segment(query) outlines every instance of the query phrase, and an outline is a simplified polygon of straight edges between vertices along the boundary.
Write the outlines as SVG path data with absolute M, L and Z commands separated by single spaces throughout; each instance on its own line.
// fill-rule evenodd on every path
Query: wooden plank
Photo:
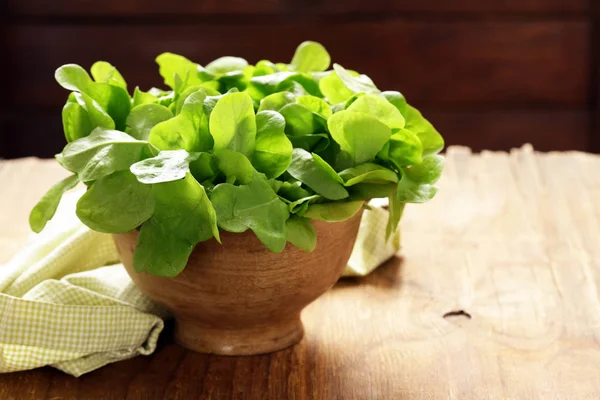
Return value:
M 9 130 L 10 122 L 12 119 L 3 108 L 0 112 L 0 159 L 5 158 L 11 157 L 14 152 L 12 148 L 12 141 L 9 137 Z
M 7 157 L 10 153 L 8 148 L 9 144 L 7 139 L 8 131 L 8 123 L 9 119 L 8 112 L 8 108 L 9 100 L 3 97 L 0 101 L 0 158 Z M 2 12 L 0 16 L 0 50 L 3 54 L 8 55 L 8 36 L 8 18 L 6 12 Z M 11 68 L 11 61 L 10 57 L 4 57 L 4 61 L 0 71 L 9 71 Z M 13 92 L 13 86 L 8 82 L 5 87 L 11 92 Z M 0 11 L 5 11 L 5 5 L 0 5 Z
M 88 67 L 96 60 L 104 59 L 119 67 L 132 86 L 137 84 L 144 88 L 162 84 L 153 60 L 156 55 L 165 51 L 180 53 L 202 64 L 223 55 L 238 55 L 255 62 L 263 58 L 279 61 L 290 61 L 296 45 L 306 39 L 320 40 L 330 51 L 335 62 L 370 75 L 381 89 L 400 89 L 415 104 L 455 109 L 495 107 L 508 108 L 555 106 L 586 107 L 589 94 L 589 23 L 584 20 L 567 21 L 449 22 L 427 23 L 394 19 L 378 22 L 332 22 L 328 24 L 216 24 L 164 26 L 104 26 L 90 25 L 72 26 L 18 25 L 10 30 L 9 52 L 13 61 L 12 80 L 18 82 L 19 88 L 13 92 L 15 107 L 32 106 L 57 107 L 65 102 L 66 94 L 53 80 L 53 71 L 62 64 L 72 62 Z
M 497 111 L 484 111 L 468 110 L 456 112 L 440 111 L 433 111 L 423 108 L 424 113 L 445 137 L 448 144 L 468 145 L 477 150 L 489 149 L 494 150 L 508 150 L 526 143 L 531 143 L 541 150 L 588 150 L 588 136 L 590 119 L 588 110 L 559 111 L 545 110 L 535 111 L 525 110 Z M 5 135 L 9 145 L 4 156 L 12 158 L 29 156 L 52 157 L 61 151 L 65 144 L 60 114 L 60 107 L 56 107 L 55 111 L 27 109 L 27 113 L 16 112 L 6 132 L 23 132 L 18 135 Z
M 204 15 L 237 14 L 247 15 L 277 12 L 280 8 L 280 0 L 267 0 L 255 2 L 250 2 L 242 0 L 207 0 L 197 1 L 175 0 L 171 1 L 151 0 L 138 1 L 130 0 L 109 0 L 99 8 L 95 2 L 88 0 L 81 1 L 73 0 L 60 0 L 50 4 L 42 0 L 8 0 L 9 10 L 16 16 L 112 16 L 170 15 Z
M 418 1 L 408 0 L 374 0 L 370 1 L 354 0 L 343 1 L 339 0 L 312 0 L 308 8 L 305 2 L 296 2 L 288 0 L 287 5 L 289 10 L 305 14 L 340 14 L 379 13 L 415 14 L 420 17 L 437 16 L 444 18 L 459 18 L 471 15 L 484 15 L 497 17 L 518 15 L 525 16 L 548 15 L 569 13 L 581 15 L 590 9 L 589 1 L 584 0 L 527 0 L 523 1 L 515 0 L 496 1 L 492 0 L 459 0 L 455 1 L 423 0 Z
M 428 0 L 413 1 L 409 0 L 396 0 L 392 2 L 392 7 L 398 11 L 414 11 L 444 13 L 458 13 L 463 12 L 504 14 L 505 13 L 525 13 L 529 14 L 571 12 L 585 12 L 589 10 L 590 4 L 587 0 L 505 0 L 501 1 L 489 0 L 472 0 L 450 1 Z
M 9 158 L 16 158 L 33 156 L 44 158 L 53 158 L 55 154 L 60 153 L 66 144 L 66 140 L 64 136 L 61 115 L 61 106 L 58 106 L 49 113 L 48 110 L 35 109 L 30 107 L 27 113 L 17 111 L 13 114 L 7 116 L 5 133 L 0 140 L 5 142 L 4 147 L 0 148 L 0 157 Z
M 531 143 L 537 149 L 542 151 L 561 150 L 589 150 L 588 137 L 590 121 L 589 114 L 586 110 L 560 111 L 502 110 L 504 111 L 464 112 L 436 112 L 426 113 L 427 116 L 446 139 L 448 145 L 463 145 L 470 146 L 475 151 L 488 150 L 509 150 L 514 147 L 519 147 L 526 143 Z
M 592 90 L 590 106 L 593 114 L 593 118 L 590 133 L 590 150 L 600 154 L 600 52 L 597 50 L 600 49 L 600 2 L 592 2 L 592 35 L 591 44 L 592 60 L 591 69 L 592 67 L 591 84 Z
M 403 237 L 402 257 L 393 259 L 365 278 L 342 281 L 304 311 L 307 336 L 298 346 L 271 355 L 231 358 L 188 353 L 174 345 L 162 345 L 154 355 L 114 364 L 76 379 L 48 369 L 0 375 L 0 399 L 110 398 L 115 399 L 182 399 L 195 398 L 296 399 L 526 399 L 531 400 L 600 399 L 600 335 L 599 330 L 600 238 L 600 157 L 579 153 L 533 153 L 530 149 L 473 155 L 465 148 L 449 148 L 446 165 L 437 197 L 427 204 L 408 206 L 402 223 Z M 1 182 L 11 196 L 0 196 L 0 208 L 12 212 L 4 215 L 0 239 L 24 239 L 23 218 L 40 194 L 62 175 L 49 173 L 49 163 L 29 160 L 0 163 L 0 170 L 27 178 Z M 0 248 L 0 259 L 5 259 L 16 250 Z
M 308 2 L 295 2 L 291 0 L 271 0 L 256 2 L 249 2 L 241 0 L 218 0 L 188 1 L 179 0 L 167 2 L 158 0 L 135 1 L 131 0 L 109 0 L 104 2 L 101 8 L 91 1 L 57 0 L 50 3 L 43 0 L 9 0 L 8 4 L 12 13 L 19 16 L 148 16 L 180 15 L 185 16 L 236 14 L 246 15 L 251 14 L 278 13 L 282 15 L 299 12 L 305 14 L 343 14 L 360 13 L 413 12 L 437 14 L 484 13 L 505 14 L 522 14 L 531 15 L 564 12 L 583 13 L 589 9 L 589 3 L 584 0 L 507 0 L 503 1 L 481 0 L 460 0 L 454 1 L 424 0 L 419 1 L 409 0 L 373 0 L 369 1 L 351 0 L 347 1 L 337 0 L 312 0 Z

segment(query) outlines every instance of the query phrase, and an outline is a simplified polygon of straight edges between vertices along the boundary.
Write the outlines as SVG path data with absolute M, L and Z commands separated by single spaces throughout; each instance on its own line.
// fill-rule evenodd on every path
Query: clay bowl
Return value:
M 221 232 L 222 245 L 213 240 L 197 244 L 191 255 L 185 270 L 175 278 L 156 277 L 145 272 L 137 273 L 132 269 L 132 257 L 137 238 L 137 231 L 113 235 L 123 263 L 132 279 L 140 290 L 172 313 L 176 319 L 175 337 L 177 342 L 187 348 L 199 352 L 226 355 L 249 355 L 273 352 L 295 344 L 303 338 L 303 327 L 300 317 L 301 310 L 330 288 L 340 277 L 350 256 L 360 225 L 362 211 L 346 221 L 334 223 L 314 221 L 318 242 L 316 249 L 311 253 L 304 252 L 289 244 L 281 254 L 273 253 L 267 250 L 251 231 L 243 233 Z

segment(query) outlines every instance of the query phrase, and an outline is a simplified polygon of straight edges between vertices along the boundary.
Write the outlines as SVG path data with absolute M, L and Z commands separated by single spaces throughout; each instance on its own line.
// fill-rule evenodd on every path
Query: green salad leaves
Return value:
M 310 41 L 300 44 L 289 64 L 261 60 L 254 65 L 239 57 L 223 57 L 202 66 L 180 55 L 165 53 L 155 58 L 167 89 L 129 90 L 125 79 L 113 65 L 100 60 L 87 71 L 74 63 L 62 66 L 55 73 L 56 81 L 71 92 L 61 114 L 67 144 L 56 160 L 73 175 L 56 184 L 31 211 L 30 228 L 39 233 L 54 214 L 63 193 L 82 182 L 88 189 L 78 202 L 76 212 L 81 221 L 96 232 L 121 233 L 140 230 L 133 260 L 135 271 L 146 271 L 157 276 L 174 277 L 182 271 L 196 243 L 212 239 L 220 241 L 220 231 L 239 232 L 251 230 L 270 251 L 281 253 L 288 243 L 310 253 L 318 243 L 312 220 L 335 222 L 351 218 L 372 198 L 389 197 L 390 216 L 387 228 L 388 238 L 397 229 L 405 204 L 429 201 L 437 191 L 435 184 L 443 169 L 443 157 L 437 154 L 445 147 L 441 134 L 397 91 L 380 91 L 369 77 L 332 63 L 324 46 Z

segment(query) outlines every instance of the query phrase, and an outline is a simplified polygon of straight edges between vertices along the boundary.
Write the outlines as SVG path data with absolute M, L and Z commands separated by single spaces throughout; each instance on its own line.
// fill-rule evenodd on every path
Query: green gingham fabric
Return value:
M 113 362 L 151 353 L 155 350 L 158 337 L 164 326 L 163 320 L 168 315 L 137 290 L 122 265 L 118 263 L 119 257 L 111 236 L 92 231 L 81 223 L 75 215 L 75 205 L 80 193 L 65 196 L 54 218 L 42 233 L 33 237 L 29 244 L 6 265 L 0 267 L 0 372 L 19 371 L 50 365 L 74 376 L 78 376 Z M 399 247 L 399 235 L 384 241 L 387 211 L 378 207 L 365 211 L 356 244 L 344 275 L 366 275 L 395 253 Z

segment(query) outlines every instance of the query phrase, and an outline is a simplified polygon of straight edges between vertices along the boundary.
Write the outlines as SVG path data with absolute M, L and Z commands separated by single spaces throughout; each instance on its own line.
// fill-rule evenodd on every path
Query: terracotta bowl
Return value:
M 266 353 L 282 349 L 297 343 L 303 336 L 303 327 L 300 317 L 301 310 L 330 288 L 340 277 L 350 256 L 358 232 L 362 211 L 349 220 L 333 223 L 314 221 L 318 242 L 316 249 L 311 253 L 304 252 L 289 244 L 282 253 L 276 254 L 267 250 L 250 230 L 244 233 L 221 232 L 222 245 L 213 240 L 198 244 L 192 253 L 184 271 L 175 278 L 162 278 L 145 273 L 136 273 L 132 267 L 132 257 L 137 238 L 137 231 L 113 235 L 123 263 L 135 283 L 140 290 L 172 313 L 176 321 L 175 340 L 185 347 L 199 352 L 226 355 L 246 355 Z

